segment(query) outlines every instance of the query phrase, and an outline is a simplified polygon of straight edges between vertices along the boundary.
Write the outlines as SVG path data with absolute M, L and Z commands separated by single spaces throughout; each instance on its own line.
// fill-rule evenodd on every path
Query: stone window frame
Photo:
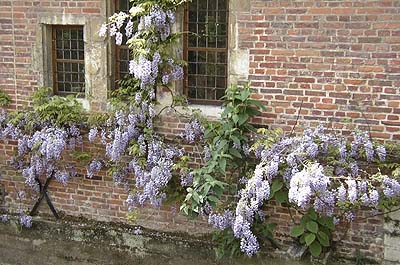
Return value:
M 121 56 L 121 52 L 122 52 L 126 53 L 128 50 L 128 55 L 129 61 L 131 58 L 131 53 L 128 47 L 129 46 L 125 44 L 119 45 L 115 45 L 117 44 L 113 43 L 115 55 L 113 58 L 115 58 L 113 63 L 114 73 L 114 80 L 113 89 L 116 89 L 118 81 L 125 76 L 121 76 L 121 62 L 122 64 Z M 127 12 L 130 10 L 119 10 L 119 6 L 121 0 L 114 0 L 113 3 L 113 8 L 114 12 L 113 13 L 119 12 L 120 11 Z M 126 2 L 129 0 L 123 0 Z M 128 68 L 129 70 L 129 66 L 128 64 Z M 129 73 L 124 73 L 127 74 Z
M 228 0 L 229 9 L 228 12 L 229 16 L 228 21 L 228 49 L 227 86 L 232 85 L 244 80 L 248 80 L 249 74 L 249 69 L 250 53 L 248 49 L 239 47 L 238 32 L 238 16 L 245 15 L 250 15 L 251 7 L 249 0 Z M 214 105 L 197 104 L 189 102 L 189 109 L 196 110 L 200 110 L 205 115 L 214 118 L 218 118 L 223 110 L 222 106 Z M 170 93 L 165 91 L 160 87 L 157 92 L 157 99 L 160 103 L 160 108 L 167 106 L 173 101 Z M 181 21 L 181 23 L 176 23 L 173 28 L 174 32 L 184 32 L 184 11 L 182 7 L 177 13 L 176 21 Z M 172 90 L 176 93 L 184 95 L 184 90 L 183 81 L 177 82 L 173 85 Z M 176 46 L 175 53 L 183 56 L 183 39 L 182 37 L 180 44 Z M 180 108 L 180 112 L 185 113 L 187 112 L 186 108 Z
M 85 73 L 85 95 L 78 99 L 87 110 L 103 111 L 108 109 L 108 96 L 111 91 L 114 76 L 112 59 L 114 55 L 110 47 L 111 41 L 109 38 L 102 38 L 98 35 L 101 24 L 107 21 L 109 13 L 112 8 L 110 1 L 102 0 L 101 14 L 81 14 L 43 13 L 38 16 L 38 22 L 36 30 L 37 37 L 35 47 L 33 47 L 33 62 L 32 67 L 38 74 L 38 87 L 54 87 L 53 70 L 52 37 L 52 30 L 53 26 L 82 26 L 84 35 Z
M 52 66 L 53 88 L 53 92 L 58 95 L 75 95 L 81 98 L 84 94 L 85 88 L 85 81 L 83 84 L 83 92 L 79 91 L 66 91 L 65 88 L 61 90 L 59 86 L 60 84 L 64 85 L 74 83 L 83 83 L 79 82 L 81 74 L 79 72 L 81 67 L 78 66 L 78 68 L 75 73 L 71 64 L 75 64 L 81 65 L 83 62 L 83 76 L 85 73 L 85 60 L 84 62 L 85 54 L 83 50 L 83 58 L 81 59 L 79 55 L 79 45 L 84 45 L 83 36 L 81 40 L 77 35 L 77 44 L 80 43 L 75 50 L 77 58 L 58 58 L 57 50 L 60 50 L 61 50 L 62 57 L 66 56 L 64 52 L 69 48 L 64 48 L 64 45 L 59 49 L 57 42 L 61 41 L 62 42 L 66 43 L 62 40 L 57 39 L 57 30 L 61 30 L 63 37 L 65 30 L 70 31 L 75 30 L 82 31 L 82 36 L 83 34 L 83 26 L 59 25 L 52 25 Z M 71 69 L 67 72 L 72 78 L 72 75 L 78 75 L 78 82 L 72 82 L 77 80 L 66 81 L 64 78 L 66 72 L 64 68 L 66 64 L 70 64 Z M 62 80 L 59 80 L 59 73 L 58 64 L 63 65 L 63 68 L 60 73 L 64 73 Z M 72 46 L 71 39 L 70 40 L 71 47 Z
M 185 78 L 183 81 L 184 94 L 190 103 L 202 105 L 219 105 L 223 102 L 219 98 L 218 94 L 220 93 L 222 89 L 218 87 L 216 79 L 224 80 L 225 86 L 227 85 L 227 68 L 229 64 L 228 58 L 228 45 L 229 33 L 228 29 L 229 21 L 229 0 L 225 0 L 225 9 L 218 9 L 219 6 L 218 0 L 215 5 L 218 5 L 215 10 L 210 10 L 213 11 L 218 12 L 218 18 L 221 12 L 225 13 L 226 30 L 225 47 L 219 47 L 216 42 L 214 47 L 207 47 L 202 45 L 193 47 L 190 46 L 189 24 L 192 22 L 189 13 L 190 5 L 195 1 L 199 4 L 199 1 L 207 1 L 207 12 L 210 12 L 208 5 L 209 1 L 216 1 L 214 0 L 193 0 L 193 1 L 186 4 L 184 10 L 184 17 L 183 26 L 184 30 L 183 41 L 183 58 L 189 64 L 189 52 L 202 53 L 215 53 L 215 56 L 222 53 L 225 57 L 225 63 L 221 63 L 225 66 L 224 76 L 216 74 L 217 69 L 210 75 L 206 73 L 204 74 L 193 74 L 192 76 L 196 79 L 202 77 L 207 79 L 204 89 L 204 97 L 198 97 L 194 98 L 190 97 L 190 84 L 189 67 L 185 67 Z M 210 99 L 206 94 L 208 89 L 214 89 L 214 96 Z M 214 85 L 210 86 L 208 84 L 208 80 L 210 77 L 214 79 Z M 216 61 L 212 63 L 215 67 L 222 64 Z M 197 17 L 194 22 L 200 24 L 198 17 Z M 199 65 L 199 61 L 197 60 L 193 63 Z M 196 11 L 198 14 L 201 10 L 197 9 Z M 205 65 L 210 65 L 206 61 Z M 216 57 L 215 60 L 219 60 Z

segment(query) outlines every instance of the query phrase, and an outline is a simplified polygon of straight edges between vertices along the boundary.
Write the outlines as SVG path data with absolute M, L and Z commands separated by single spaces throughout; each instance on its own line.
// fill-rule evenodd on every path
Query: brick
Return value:
M 381 66 L 360 66 L 359 69 L 360 72 L 383 72 L 384 70 L 385 69 Z
M 378 37 L 359 37 L 358 40 L 358 42 L 363 43 L 380 43 L 382 42 L 382 38 Z
M 315 82 L 315 78 L 298 77 L 296 77 L 294 81 L 294 82 L 305 83 L 313 83 Z
M 295 28 L 319 28 L 319 23 L 317 22 L 305 22 L 301 23 L 295 23 Z

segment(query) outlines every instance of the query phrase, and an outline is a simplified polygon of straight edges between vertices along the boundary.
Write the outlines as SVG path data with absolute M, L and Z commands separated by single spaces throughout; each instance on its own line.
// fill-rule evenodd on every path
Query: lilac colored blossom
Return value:
M 241 150 L 241 146 L 240 142 L 234 142 L 233 144 L 233 148 L 239 150 Z
M 357 183 L 354 179 L 349 179 L 345 181 L 347 182 L 346 183 L 348 188 L 348 199 L 351 203 L 355 203 L 356 202 L 358 198 Z
M 181 186 L 184 187 L 188 187 L 192 185 L 193 183 L 193 172 L 191 172 L 187 174 L 181 176 Z
M 88 134 L 88 140 L 91 142 L 93 142 L 95 139 L 98 133 L 98 129 L 95 127 L 96 128 L 91 128 Z
M 141 228 L 137 227 L 138 228 L 134 228 L 136 229 L 132 232 L 136 235 L 140 235 L 144 233 L 143 232 Z
M 349 222 L 353 222 L 355 219 L 355 214 L 352 212 L 346 212 L 345 215 L 345 219 Z
M 372 161 L 374 157 L 374 151 L 373 147 L 372 142 L 368 140 L 365 144 L 364 146 L 366 154 L 367 159 L 368 161 Z
M 362 202 L 364 206 L 368 206 L 370 203 L 370 198 L 369 198 L 367 193 L 363 193 L 365 194 L 362 194 L 361 198 L 361 202 Z
M 246 177 L 243 177 L 239 178 L 239 179 L 238 183 L 241 184 L 246 185 L 248 182 L 248 178 Z
M 254 176 L 247 181 L 245 188 L 240 191 L 240 198 L 235 211 L 235 219 L 233 223 L 233 228 L 234 236 L 241 239 L 241 250 L 251 257 L 258 250 L 259 246 L 258 242 L 254 235 L 250 230 L 251 224 L 254 220 L 256 214 L 261 206 L 264 202 L 264 200 L 268 198 L 270 194 L 270 187 L 268 181 L 264 179 L 264 170 L 259 164 L 254 172 Z
M 0 215 L 0 223 L 7 223 L 9 220 L 9 216 L 6 214 L 2 214 L 4 215 Z
M 197 140 L 198 140 L 202 139 L 204 134 L 205 130 L 201 123 L 196 119 L 195 119 L 190 122 L 185 124 L 185 132 L 180 136 L 188 142 L 192 144 L 193 143 Z
M 341 219 L 335 216 L 333 219 L 333 221 L 334 225 L 338 225 L 341 221 Z
M 31 139 L 27 136 L 25 134 L 22 138 L 18 139 L 18 155 L 21 156 L 28 152 L 30 148 L 28 142 Z
M 135 95 L 135 104 L 138 105 L 142 103 L 142 96 L 141 92 L 137 92 Z
M 359 172 L 359 168 L 357 163 L 356 162 L 352 162 L 351 164 L 350 162 L 350 170 L 353 177 L 357 177 Z
M 203 151 L 204 157 L 203 157 L 205 161 L 209 161 L 211 158 L 211 151 L 209 147 L 207 146 L 205 146 Z
M 116 45 L 121 45 L 123 40 L 123 34 L 121 32 L 117 32 L 115 36 L 115 39 Z
M 55 179 L 59 182 L 63 184 L 64 186 L 67 185 L 68 182 L 70 178 L 70 174 L 66 171 L 56 171 L 54 175 Z
M 107 145 L 107 134 L 105 130 L 101 130 L 100 136 L 101 138 L 101 143 L 105 145 L 106 143 Z
M 373 191 L 372 189 L 369 193 L 370 204 L 374 207 L 377 207 L 379 202 L 379 193 L 378 191 L 374 189 Z
M 390 177 L 384 176 L 383 180 L 382 181 L 384 188 L 383 192 L 386 197 L 391 198 L 396 197 L 400 195 L 400 184 L 397 180 L 389 178 Z
M 323 197 L 321 196 L 316 197 L 314 203 L 314 208 L 316 211 L 317 212 L 326 214 L 328 216 L 332 216 L 334 213 L 334 208 L 336 200 L 335 201 L 335 196 L 334 192 L 328 191 L 327 191 L 323 193 Z
M 129 66 L 129 70 L 131 74 L 134 74 L 135 78 L 139 79 L 141 82 L 141 87 L 144 88 L 150 85 L 154 85 L 157 76 L 154 72 L 154 66 L 152 62 L 144 57 L 142 54 L 138 59 L 137 61 L 133 60 L 131 60 Z
M 169 9 L 166 13 L 166 14 L 168 18 L 170 23 L 173 24 L 175 23 L 176 19 L 174 12 L 173 12 L 170 10 Z
M 231 211 L 226 210 L 225 212 L 221 214 L 217 213 L 212 213 L 209 215 L 208 222 L 211 225 L 215 228 L 220 230 L 224 230 L 231 227 L 233 223 L 234 219 L 234 213 Z
M 311 143 L 313 144 L 309 144 L 311 145 L 307 147 L 307 153 L 310 158 L 316 158 L 318 154 L 318 145 L 314 143 Z
M 123 170 L 116 170 L 118 171 L 114 171 L 112 174 L 113 179 L 116 184 L 121 185 L 125 185 L 126 183 L 126 172 Z
M 291 167 L 297 166 L 297 164 L 296 155 L 294 153 L 290 153 L 290 154 L 286 156 L 286 160 L 287 164 Z
M 18 201 L 19 200 L 24 200 L 26 198 L 26 194 L 25 191 L 21 190 L 17 192 Z
M 101 37 L 105 37 L 107 32 L 107 26 L 106 24 L 102 24 L 102 25 L 99 31 L 99 36 Z
M 386 159 L 386 150 L 385 146 L 381 145 L 380 145 L 376 148 L 376 152 L 381 162 L 384 162 Z
M 269 181 L 270 180 L 278 174 L 279 164 L 279 157 L 275 157 L 268 165 L 266 170 L 266 174 Z
M 20 225 L 23 227 L 27 228 L 31 228 L 32 226 L 32 217 L 24 214 L 22 216 L 21 214 L 20 221 Z
M 81 145 L 82 145 L 83 141 L 82 136 L 80 133 L 80 132 L 79 128 L 74 125 L 72 125 L 69 129 L 69 148 L 70 150 L 74 150 L 76 146 L 76 144 Z
M 119 12 L 118 14 L 114 14 L 117 16 L 116 25 L 116 26 L 118 30 L 121 29 L 122 25 L 123 25 L 127 16 L 127 14 L 123 12 Z
M 360 181 L 357 182 L 359 192 L 362 194 L 367 192 L 367 187 L 368 189 L 367 182 L 364 180 Z
M 90 178 L 91 178 L 101 170 L 102 166 L 102 164 L 100 160 L 94 159 L 96 160 L 91 161 L 89 165 L 88 164 L 87 173 L 87 177 Z
M 110 34 L 110 36 L 115 36 L 117 32 L 117 29 L 115 24 L 111 24 L 109 32 Z
M 246 143 L 242 145 L 242 150 L 245 156 L 249 156 L 250 154 L 250 148 L 248 144 Z
M 120 160 L 123 154 L 128 143 L 127 135 L 122 132 L 118 129 L 116 129 L 115 132 L 114 139 L 112 143 L 108 143 L 106 147 L 106 154 L 110 159 L 111 161 L 116 162 Z
M 169 76 L 170 75 L 166 74 L 162 76 L 162 84 L 167 85 L 169 82 Z
M 325 175 L 323 167 L 319 163 L 315 163 L 310 166 L 306 167 L 301 171 L 294 174 L 290 181 L 289 196 L 289 201 L 294 203 L 298 206 L 303 209 L 307 209 L 314 193 L 323 194 L 327 193 L 330 185 L 330 181 L 329 177 Z
M 172 70 L 170 74 L 170 79 L 173 80 L 179 80 L 183 79 L 184 75 L 183 67 L 179 65 L 173 65 L 172 68 Z
M 32 137 L 33 146 L 39 145 L 39 150 L 42 155 L 48 160 L 60 160 L 62 153 L 66 146 L 66 136 L 67 136 L 65 131 L 57 128 L 48 128 L 41 131 L 36 131 Z
M 140 19 L 139 25 L 138 26 L 138 30 L 140 31 L 149 30 L 151 28 L 152 24 L 152 20 L 151 16 L 142 16 Z
M 241 239 L 240 247 L 242 252 L 246 253 L 249 257 L 253 256 L 259 249 L 259 244 L 254 234 L 250 233 L 248 234 L 247 234 L 243 237 Z
M 133 27 L 133 23 L 132 20 L 129 19 L 125 28 L 125 34 L 128 38 L 132 36 Z
M 261 158 L 261 154 L 264 149 L 265 148 L 261 145 L 258 145 L 254 151 L 254 153 L 256 157 L 257 158 Z

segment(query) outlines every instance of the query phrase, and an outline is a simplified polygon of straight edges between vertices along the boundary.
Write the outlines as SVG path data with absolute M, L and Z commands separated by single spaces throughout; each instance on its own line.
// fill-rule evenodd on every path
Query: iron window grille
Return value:
M 52 28 L 53 76 L 53 88 L 55 94 L 64 95 L 72 94 L 80 96 L 84 96 L 85 90 L 85 74 L 84 51 L 83 26 L 71 26 L 53 26 Z
M 227 84 L 228 34 L 228 0 L 194 0 L 187 5 L 185 10 L 184 23 L 184 58 L 188 63 L 185 70 L 184 91 L 190 103 L 217 105 L 221 103 L 221 99 L 224 95 Z

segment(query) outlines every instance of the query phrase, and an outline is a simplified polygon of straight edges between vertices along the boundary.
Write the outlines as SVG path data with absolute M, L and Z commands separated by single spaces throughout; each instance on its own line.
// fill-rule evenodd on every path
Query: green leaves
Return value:
M 317 236 L 318 240 L 321 244 L 321 245 L 325 247 L 329 247 L 330 245 L 330 239 L 328 235 L 324 232 L 323 231 L 319 231 Z
M 308 234 L 305 236 L 305 242 L 307 246 L 309 246 L 313 243 L 316 238 L 316 235 L 312 233 Z
M 320 255 L 322 251 L 322 249 L 321 244 L 316 241 L 314 241 L 309 247 L 310 252 L 312 256 L 316 257 L 320 256 Z
M 226 90 L 226 95 L 224 98 L 224 104 L 225 108 L 221 116 L 221 122 L 214 121 L 205 124 L 204 144 L 210 149 L 210 159 L 205 162 L 204 166 L 194 171 L 195 179 L 193 187 L 188 193 L 182 209 L 187 213 L 198 213 L 197 209 L 207 202 L 212 206 L 218 205 L 221 201 L 221 196 L 224 194 L 225 188 L 229 185 L 224 182 L 230 173 L 237 170 L 240 172 L 244 167 L 248 165 L 248 161 L 244 160 L 245 155 L 241 147 L 248 141 L 246 134 L 250 132 L 253 127 L 249 124 L 249 120 L 259 113 L 257 109 L 262 107 L 255 101 L 250 98 L 252 92 L 248 83 L 244 87 L 232 86 Z M 274 188 L 279 199 L 283 203 L 287 197 L 287 192 L 279 191 L 283 186 L 283 182 L 275 184 Z
M 7 94 L 1 90 L 0 91 L 0 107 L 7 105 L 11 103 L 11 97 Z
M 59 127 L 63 127 L 81 123 L 87 121 L 87 115 L 85 110 L 80 102 L 78 102 L 76 98 L 72 96 L 63 97 L 55 95 L 52 95 L 52 88 L 42 88 L 33 94 L 33 109 L 35 114 L 40 121 L 50 123 Z
M 307 222 L 306 226 L 307 230 L 311 232 L 316 234 L 317 232 L 318 234 L 318 223 L 317 223 L 314 221 L 310 221 L 308 222 Z
M 304 244 L 308 247 L 310 252 L 314 257 L 318 257 L 322 252 L 324 247 L 329 247 L 331 239 L 331 234 L 334 229 L 333 219 L 332 217 L 320 216 L 316 213 L 314 209 L 310 209 L 301 219 L 301 221 L 299 225 L 293 227 L 291 231 L 291 235 L 295 237 L 299 238 L 300 243 Z
M 303 226 L 299 225 L 294 227 L 293 227 L 291 231 L 291 235 L 295 237 L 298 237 L 304 234 L 305 230 Z
M 288 194 L 287 190 L 284 186 L 284 185 L 283 181 L 279 179 L 275 179 L 272 183 L 270 191 L 270 199 L 273 198 L 274 198 L 280 203 L 284 203 L 288 201 Z

